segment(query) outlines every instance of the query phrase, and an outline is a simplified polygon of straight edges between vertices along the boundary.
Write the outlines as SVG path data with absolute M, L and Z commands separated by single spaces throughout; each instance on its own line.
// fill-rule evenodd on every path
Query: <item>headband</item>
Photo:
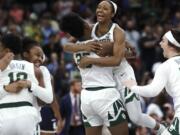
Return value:
M 46 58 L 45 54 L 43 54 L 43 64 L 45 62 Z
M 164 36 L 173 44 L 178 47 L 180 47 L 180 42 L 179 44 L 173 36 L 171 32 L 172 31 L 167 31 L 169 32 L 166 32 Z
M 110 0 L 110 1 L 113 6 L 114 10 L 114 14 L 116 14 L 117 10 L 117 4 Z

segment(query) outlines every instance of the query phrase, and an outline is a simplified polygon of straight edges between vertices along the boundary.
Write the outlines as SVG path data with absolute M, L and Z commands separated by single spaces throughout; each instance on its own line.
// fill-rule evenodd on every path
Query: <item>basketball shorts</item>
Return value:
M 99 87 L 95 88 L 91 88 L 93 89 L 87 88 L 82 90 L 81 95 L 81 109 L 83 116 L 83 120 L 85 127 L 90 127 L 104 125 L 108 127 L 111 127 L 119 124 L 126 121 L 126 112 L 123 105 L 121 99 L 120 101 L 120 96 L 118 91 L 115 88 L 111 87 Z
M 36 128 L 36 126 L 38 122 L 38 116 L 37 109 L 31 106 L 26 106 L 14 107 L 14 106 L 11 108 L 0 108 L 0 135 L 33 135 L 34 132 Z
M 180 118 L 179 117 L 175 117 L 172 122 L 172 124 L 161 134 L 164 135 L 180 135 Z
M 41 132 L 45 131 L 49 131 L 50 133 L 50 130 L 53 134 L 56 130 L 56 126 L 55 128 L 56 124 L 56 120 L 52 109 L 50 108 L 52 107 L 46 106 L 41 109 L 41 113 L 42 121 L 41 120 L 40 126 Z

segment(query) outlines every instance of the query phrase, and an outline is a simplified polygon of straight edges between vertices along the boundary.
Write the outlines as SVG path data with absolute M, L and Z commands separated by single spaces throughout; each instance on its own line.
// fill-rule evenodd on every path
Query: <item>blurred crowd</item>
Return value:
M 0 33 L 12 32 L 24 36 L 28 36 L 34 38 L 41 44 L 46 56 L 46 60 L 45 64 L 54 77 L 55 83 L 55 92 L 58 98 L 66 94 L 69 90 L 69 82 L 74 78 L 80 77 L 78 69 L 74 63 L 72 55 L 65 52 L 63 52 L 62 45 L 68 41 L 68 35 L 62 32 L 58 25 L 62 16 L 72 11 L 79 14 L 90 23 L 94 23 L 96 21 L 95 14 L 95 8 L 99 1 L 100 0 L 28 0 L 0 0 Z M 135 71 L 138 83 L 142 85 L 150 83 L 155 71 L 164 60 L 159 43 L 162 35 L 171 28 L 176 27 L 180 27 L 180 5 L 180 0 L 112 0 L 118 4 L 119 8 L 118 14 L 119 18 L 117 22 L 126 32 L 126 38 L 136 50 L 137 55 L 136 59 L 130 61 Z M 159 121 L 165 121 L 169 123 L 172 120 L 174 111 L 173 112 L 172 102 L 165 92 L 164 93 L 155 98 L 141 98 L 143 111 L 147 113 Z M 149 131 L 147 128 L 141 127 L 137 127 L 130 122 L 129 126 L 132 131 L 131 135 L 135 134 L 138 135 L 145 135 L 149 133 L 153 134 L 153 131 Z

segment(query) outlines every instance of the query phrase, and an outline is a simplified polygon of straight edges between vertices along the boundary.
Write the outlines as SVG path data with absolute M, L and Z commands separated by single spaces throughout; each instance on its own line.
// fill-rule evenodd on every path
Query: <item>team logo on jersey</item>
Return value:
M 110 42 L 111 41 L 110 38 L 110 33 L 107 33 L 105 37 L 102 39 L 97 39 L 94 41 L 103 42 Z
M 108 39 L 110 39 L 110 33 L 107 33 L 105 38 Z

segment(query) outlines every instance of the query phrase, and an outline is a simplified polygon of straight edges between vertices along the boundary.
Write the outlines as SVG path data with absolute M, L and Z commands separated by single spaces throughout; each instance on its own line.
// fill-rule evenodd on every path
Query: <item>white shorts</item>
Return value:
M 94 90 L 92 91 L 83 89 L 81 93 L 81 110 L 83 115 L 83 119 L 85 127 L 90 127 L 104 125 L 109 127 L 112 126 L 116 125 L 122 122 L 126 121 L 126 113 L 120 98 L 118 91 L 114 88 L 105 88 L 98 90 Z
M 38 122 L 38 116 L 37 109 L 31 106 L 22 106 L 20 107 L 4 108 L 0 108 L 0 135 L 33 135 L 36 128 L 36 126 Z
M 172 124 L 161 134 L 164 135 L 180 135 L 180 118 L 179 117 L 175 117 L 172 122 Z

